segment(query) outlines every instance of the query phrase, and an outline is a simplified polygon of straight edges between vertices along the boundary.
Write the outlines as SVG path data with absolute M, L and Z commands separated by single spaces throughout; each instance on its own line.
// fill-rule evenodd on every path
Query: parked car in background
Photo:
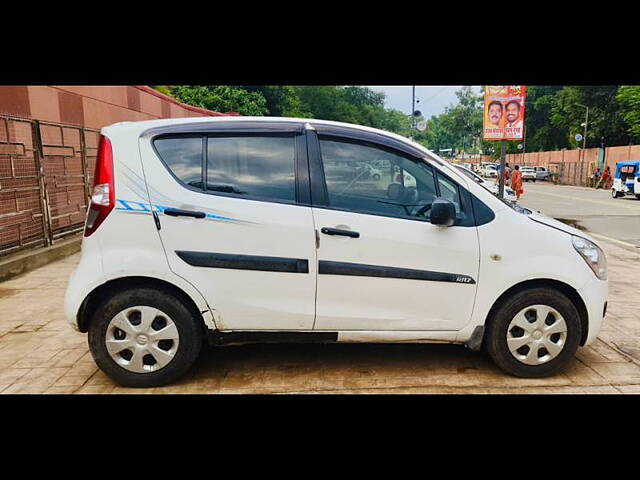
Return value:
M 520 169 L 522 173 L 523 182 L 524 181 L 531 181 L 535 182 L 537 178 L 536 173 L 534 167 L 521 167 Z
M 534 166 L 536 167 L 533 167 L 536 173 L 536 178 L 537 180 L 546 181 L 550 180 L 550 173 L 546 167 L 538 166 Z
M 460 165 L 455 166 L 464 174 L 480 185 L 487 189 L 495 195 L 499 195 L 499 185 L 495 182 L 486 180 L 480 176 L 476 174 L 470 170 Z M 509 187 L 505 185 L 503 198 L 507 200 L 516 202 L 517 198 L 514 190 Z
M 489 178 L 496 177 L 497 179 L 497 172 L 498 166 L 494 164 L 487 164 L 482 167 L 481 171 L 481 175 L 484 177 Z
M 89 349 L 98 367 L 116 382 L 129 387 L 153 387 L 173 382 L 185 374 L 195 362 L 206 338 L 213 346 L 268 342 L 458 343 L 478 352 L 484 349 L 502 370 L 520 377 L 551 376 L 567 366 L 579 347 L 595 342 L 606 310 L 608 284 L 605 254 L 589 235 L 553 219 L 500 199 L 429 150 L 399 135 L 363 126 L 322 120 L 267 117 L 199 117 L 118 123 L 101 129 L 90 205 L 87 214 L 80 260 L 69 279 L 64 305 L 66 318 L 75 329 L 88 334 Z M 381 181 L 362 180 L 356 165 L 369 159 L 384 161 Z M 395 169 L 403 180 L 410 174 L 414 187 L 395 181 Z
M 625 161 L 616 163 L 616 170 L 612 187 L 612 197 L 615 198 L 621 197 L 625 195 L 634 195 L 640 200 L 640 161 Z

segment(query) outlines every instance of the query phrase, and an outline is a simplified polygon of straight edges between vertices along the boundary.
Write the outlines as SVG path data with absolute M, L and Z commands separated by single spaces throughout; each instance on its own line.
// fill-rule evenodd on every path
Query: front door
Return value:
M 308 181 L 305 138 L 301 128 L 274 123 L 267 131 L 255 127 L 244 133 L 235 128 L 231 131 L 217 130 L 198 133 L 165 134 L 151 138 L 142 138 L 140 144 L 150 201 L 159 213 L 160 235 L 171 270 L 193 284 L 203 295 L 212 309 L 219 330 L 311 330 L 314 322 L 316 275 L 316 243 L 311 209 L 308 205 Z
M 424 161 L 370 142 L 320 134 L 316 158 L 309 161 L 321 161 L 325 178 L 325 195 L 315 195 L 313 213 L 316 227 L 319 231 L 317 300 L 315 330 L 455 331 L 466 325 L 471 316 L 477 286 L 479 263 L 479 243 L 468 198 L 460 186 Z M 458 219 L 452 227 L 434 226 L 429 221 L 429 207 L 435 197 L 446 197 L 456 205 Z M 312 177 L 312 185 L 319 180 Z

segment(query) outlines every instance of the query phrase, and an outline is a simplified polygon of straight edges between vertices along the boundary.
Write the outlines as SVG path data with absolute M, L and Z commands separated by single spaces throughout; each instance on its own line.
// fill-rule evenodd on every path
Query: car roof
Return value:
M 308 124 L 341 127 L 386 136 L 410 146 L 428 156 L 442 165 L 446 165 L 450 167 L 450 163 L 434 152 L 409 138 L 384 130 L 350 123 L 308 118 L 286 117 L 248 116 L 218 116 L 216 117 L 189 117 L 139 121 L 125 121 L 103 127 L 101 133 L 109 135 L 111 133 L 125 133 L 139 135 L 145 134 L 152 129 L 182 125 L 197 125 L 221 123 L 235 123 L 250 122 L 255 124 L 257 122 L 298 124 L 303 126 Z
M 308 118 L 284 117 L 250 116 L 237 116 L 198 117 L 188 117 L 163 119 L 140 121 L 135 122 L 131 121 L 120 122 L 104 127 L 105 129 L 114 130 L 136 130 L 142 132 L 153 128 L 178 125 L 215 123 L 246 122 L 287 123 L 297 123 L 303 125 L 310 123 L 314 124 L 349 128 L 359 130 L 385 135 L 410 144 L 415 147 L 443 161 L 440 156 L 427 149 L 422 145 L 408 138 L 385 130 L 349 123 Z

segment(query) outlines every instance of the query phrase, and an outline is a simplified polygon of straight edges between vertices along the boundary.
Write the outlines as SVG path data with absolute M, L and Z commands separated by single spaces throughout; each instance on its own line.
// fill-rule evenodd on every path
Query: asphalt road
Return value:
M 591 189 L 583 187 L 578 187 L 555 185 L 544 182 L 525 182 L 524 187 L 525 193 L 520 199 L 519 204 L 527 208 L 539 211 L 549 216 L 562 220 L 588 232 L 596 238 L 606 237 L 618 244 L 630 248 L 640 248 L 640 200 L 630 196 L 613 199 L 609 191 Z

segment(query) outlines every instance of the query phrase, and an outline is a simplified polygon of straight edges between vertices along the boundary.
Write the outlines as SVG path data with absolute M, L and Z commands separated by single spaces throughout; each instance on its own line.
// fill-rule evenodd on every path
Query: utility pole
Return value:
M 412 88 L 412 97 L 411 122 L 411 138 L 413 141 L 413 137 L 415 128 L 415 114 L 414 116 L 415 110 L 415 85 L 413 85 Z
M 504 173 L 505 169 L 506 149 L 505 140 L 501 140 L 501 152 L 500 171 L 498 172 L 499 178 L 499 196 L 501 199 L 504 198 Z
M 582 107 L 586 109 L 586 115 L 584 125 L 583 147 L 582 157 L 581 160 L 580 164 L 581 172 L 582 174 L 582 170 L 585 158 L 586 150 L 586 141 L 588 122 L 588 113 L 589 107 L 581 104 L 575 104 L 578 106 Z
M 583 145 L 583 149 L 587 148 L 586 147 L 587 125 L 588 127 L 588 113 L 589 107 L 581 104 L 575 104 L 578 106 L 582 107 L 586 109 L 586 116 L 584 126 L 584 132 Z

